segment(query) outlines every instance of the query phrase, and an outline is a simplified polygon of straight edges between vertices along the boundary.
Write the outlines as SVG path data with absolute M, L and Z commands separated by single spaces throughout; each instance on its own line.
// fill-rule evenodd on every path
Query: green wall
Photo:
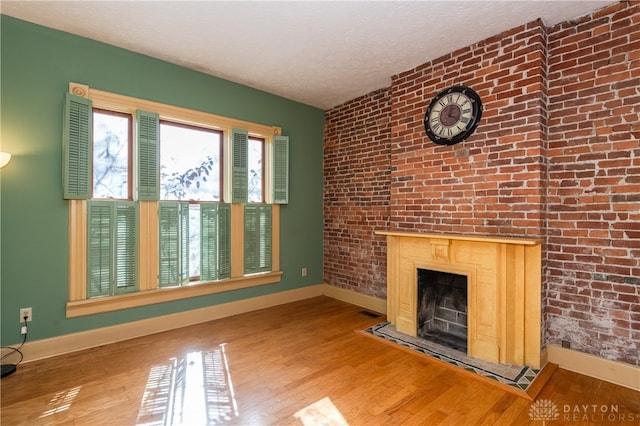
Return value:
M 319 109 L 122 49 L 4 16 L 0 17 L 1 37 L 1 111 L 1 150 L 13 153 L 11 163 L 0 171 L 1 293 L 1 345 L 14 344 L 20 341 L 19 307 L 32 307 L 34 320 L 29 326 L 29 340 L 35 340 L 198 308 L 314 284 L 322 283 L 322 153 L 324 112 Z M 68 205 L 62 197 L 61 165 L 62 104 L 69 82 L 79 82 L 103 90 L 264 124 L 282 126 L 283 134 L 290 136 L 290 204 L 281 208 L 281 268 L 284 273 L 282 283 L 72 319 L 64 318 L 68 294 Z M 304 266 L 308 268 L 308 276 L 301 277 L 300 270 Z

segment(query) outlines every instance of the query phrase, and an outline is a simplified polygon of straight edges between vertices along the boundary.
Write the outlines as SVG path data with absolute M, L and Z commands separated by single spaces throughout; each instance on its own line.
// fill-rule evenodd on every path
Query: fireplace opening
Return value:
M 418 291 L 417 336 L 461 352 L 467 353 L 467 276 L 445 272 L 417 268 Z

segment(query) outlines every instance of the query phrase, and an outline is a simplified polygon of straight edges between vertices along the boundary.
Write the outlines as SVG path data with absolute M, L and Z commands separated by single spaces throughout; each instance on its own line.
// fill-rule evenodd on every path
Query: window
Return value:
M 66 95 L 63 146 L 64 158 L 64 197 L 70 200 L 70 277 L 67 316 L 71 317 L 133 307 L 264 284 L 278 282 L 282 274 L 279 270 L 279 237 L 272 230 L 279 220 L 279 204 L 288 201 L 288 138 L 279 136 L 279 129 L 100 91 L 72 83 L 69 90 L 84 96 Z
M 271 266 L 271 214 L 270 205 L 260 205 L 246 204 L 244 214 L 245 235 L 244 242 L 244 270 L 245 274 L 259 273 L 270 270 Z M 264 162 L 264 139 L 253 137 L 248 137 L 248 153 L 247 157 L 248 181 L 247 199 L 248 203 L 264 203 L 264 170 L 262 166 Z
M 127 200 L 131 199 L 131 178 L 130 174 L 131 166 L 132 116 L 105 110 L 93 109 L 93 198 L 102 199 L 116 199 Z
M 222 184 L 221 170 L 222 158 L 222 132 L 198 127 L 181 125 L 164 121 L 160 121 L 160 199 L 167 200 L 220 201 Z
M 248 142 L 248 202 L 253 202 L 260 203 L 264 202 L 264 189 L 263 185 L 264 181 L 263 167 L 262 166 L 264 162 L 264 139 L 249 137 Z
M 159 287 L 167 287 L 184 285 L 194 281 L 209 281 L 229 278 L 230 270 L 230 243 L 229 239 L 230 213 L 230 205 L 221 203 L 208 203 L 192 204 L 185 202 L 159 202 Z
M 189 126 L 167 121 L 160 121 L 160 199 L 166 201 L 173 200 L 182 202 L 160 202 L 160 272 L 159 287 L 179 286 L 202 280 L 216 280 L 227 277 L 229 268 L 218 259 L 219 250 L 229 250 L 228 243 L 217 241 L 217 234 L 221 228 L 226 228 L 229 224 L 229 209 L 227 205 L 212 204 L 207 202 L 220 201 L 222 192 L 222 166 L 223 153 L 222 146 L 223 132 L 195 126 Z M 223 261 L 228 261 L 229 255 L 225 253 Z M 226 272 L 220 273 L 218 265 Z M 205 274 L 201 277 L 201 269 L 205 270 Z
M 92 113 L 93 130 L 92 137 L 92 199 L 88 205 L 88 251 L 87 255 L 88 273 L 87 293 L 90 298 L 125 293 L 137 290 L 137 203 L 116 200 L 131 200 L 131 163 L 132 115 L 93 108 Z M 106 201 L 96 201 L 102 198 Z

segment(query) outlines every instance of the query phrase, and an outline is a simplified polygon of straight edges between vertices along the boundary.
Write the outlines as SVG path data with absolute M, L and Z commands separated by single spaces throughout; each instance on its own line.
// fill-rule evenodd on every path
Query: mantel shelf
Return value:
M 375 231 L 375 235 L 380 235 L 404 237 L 424 238 L 435 239 L 433 238 L 442 239 L 469 241 L 486 242 L 506 244 L 527 245 L 539 245 L 542 243 L 542 239 L 533 239 L 519 238 L 503 237 L 487 236 L 463 234 L 427 233 L 393 230 L 385 230 L 383 231 Z

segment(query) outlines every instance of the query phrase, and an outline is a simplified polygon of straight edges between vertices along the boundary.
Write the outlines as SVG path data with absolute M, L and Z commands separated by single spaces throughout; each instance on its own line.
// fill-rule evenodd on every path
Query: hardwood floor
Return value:
M 17 372 L 1 380 L 1 425 L 77 424 L 94 425 L 228 424 L 233 425 L 447 425 L 543 425 L 542 417 L 529 418 L 532 402 L 480 380 L 475 380 L 427 357 L 405 351 L 357 332 L 384 319 L 361 314 L 362 308 L 325 297 L 319 297 L 48 359 L 19 365 Z M 558 368 L 536 400 L 547 400 L 555 404 L 559 418 L 552 421 L 548 410 L 545 415 L 548 425 L 621 424 L 640 424 L 640 393 Z M 609 416 L 616 410 L 614 422 Z

